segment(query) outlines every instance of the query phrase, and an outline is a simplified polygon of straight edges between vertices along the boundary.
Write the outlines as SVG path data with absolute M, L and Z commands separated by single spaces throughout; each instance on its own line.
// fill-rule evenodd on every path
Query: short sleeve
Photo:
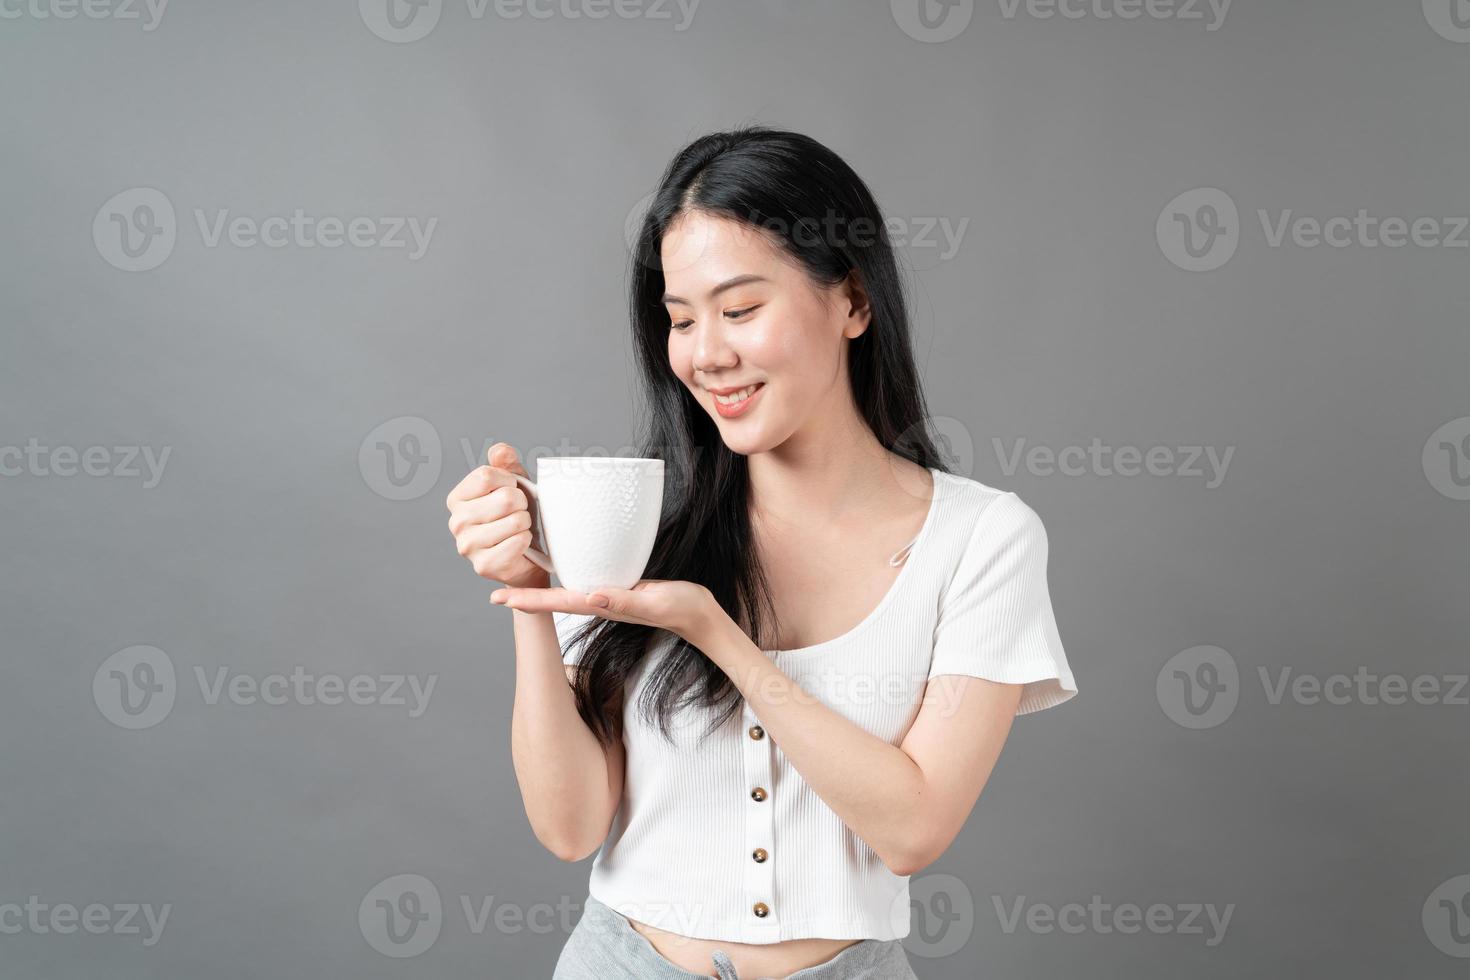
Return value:
M 958 674 L 1024 685 L 1017 715 L 1033 712 L 1065 702 L 1077 694 L 1075 682 L 1057 630 L 1047 580 L 1048 540 L 1041 518 L 1012 491 L 991 500 L 981 513 L 955 571 L 940 598 L 929 677 Z
M 574 634 L 578 633 L 583 624 L 600 617 L 589 614 L 579 614 L 560 612 L 553 612 L 553 619 L 557 635 L 561 645 L 563 662 L 567 664 L 579 664 L 586 637 L 573 640 Z

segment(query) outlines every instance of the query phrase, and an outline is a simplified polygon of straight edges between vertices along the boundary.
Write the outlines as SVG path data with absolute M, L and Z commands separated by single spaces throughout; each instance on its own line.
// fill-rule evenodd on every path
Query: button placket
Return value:
M 772 791 L 773 779 L 773 744 L 747 704 L 742 711 L 743 726 L 741 736 L 746 783 L 744 787 L 746 842 L 743 858 L 745 891 L 740 906 L 746 922 L 744 942 L 773 942 L 779 934 L 778 910 L 774 892 L 774 863 L 778 852 L 773 832 L 775 810 Z

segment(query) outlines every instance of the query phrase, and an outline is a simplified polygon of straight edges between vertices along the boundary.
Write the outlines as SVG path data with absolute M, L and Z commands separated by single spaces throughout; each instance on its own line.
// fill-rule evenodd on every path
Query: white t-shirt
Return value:
M 589 892 L 607 906 L 661 929 L 697 938 L 763 944 L 799 938 L 896 939 L 910 933 L 908 877 L 893 875 L 870 847 L 846 826 L 786 760 L 748 704 L 707 737 L 708 709 L 683 708 L 673 716 L 673 745 L 640 718 L 636 702 L 651 665 L 666 652 L 674 637 L 663 632 L 630 678 L 624 705 L 625 783 L 620 807 L 591 870 Z M 928 678 L 950 673 L 1024 685 L 1018 714 L 1038 711 L 1074 697 L 1076 686 L 1055 623 L 1047 582 L 1048 540 L 1040 517 L 1015 494 L 931 468 L 935 482 L 930 510 L 890 590 L 862 622 L 838 638 L 794 650 L 765 652 L 799 686 L 865 730 L 897 746 L 917 716 Z M 590 616 L 554 614 L 566 663 L 576 663 L 581 651 L 567 639 Z

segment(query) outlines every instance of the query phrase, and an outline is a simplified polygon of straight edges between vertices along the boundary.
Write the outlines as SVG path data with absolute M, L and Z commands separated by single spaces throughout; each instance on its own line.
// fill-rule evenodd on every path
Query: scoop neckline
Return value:
M 820 651 L 845 642 L 855 637 L 879 617 L 900 592 L 907 581 L 912 566 L 916 563 L 915 558 L 920 555 L 934 525 L 943 492 L 939 484 L 944 472 L 932 467 L 926 467 L 932 476 L 931 499 L 924 521 L 917 536 L 909 546 L 909 551 L 898 574 L 876 606 L 857 624 L 838 636 L 812 645 L 782 650 L 762 650 L 770 656 L 799 655 Z

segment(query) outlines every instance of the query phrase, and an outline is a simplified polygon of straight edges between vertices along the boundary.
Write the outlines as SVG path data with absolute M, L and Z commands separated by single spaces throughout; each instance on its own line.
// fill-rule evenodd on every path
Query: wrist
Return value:
M 706 588 L 704 601 L 700 604 L 698 613 L 685 638 L 693 645 L 703 651 L 717 641 L 725 624 L 731 622 L 728 615 Z

